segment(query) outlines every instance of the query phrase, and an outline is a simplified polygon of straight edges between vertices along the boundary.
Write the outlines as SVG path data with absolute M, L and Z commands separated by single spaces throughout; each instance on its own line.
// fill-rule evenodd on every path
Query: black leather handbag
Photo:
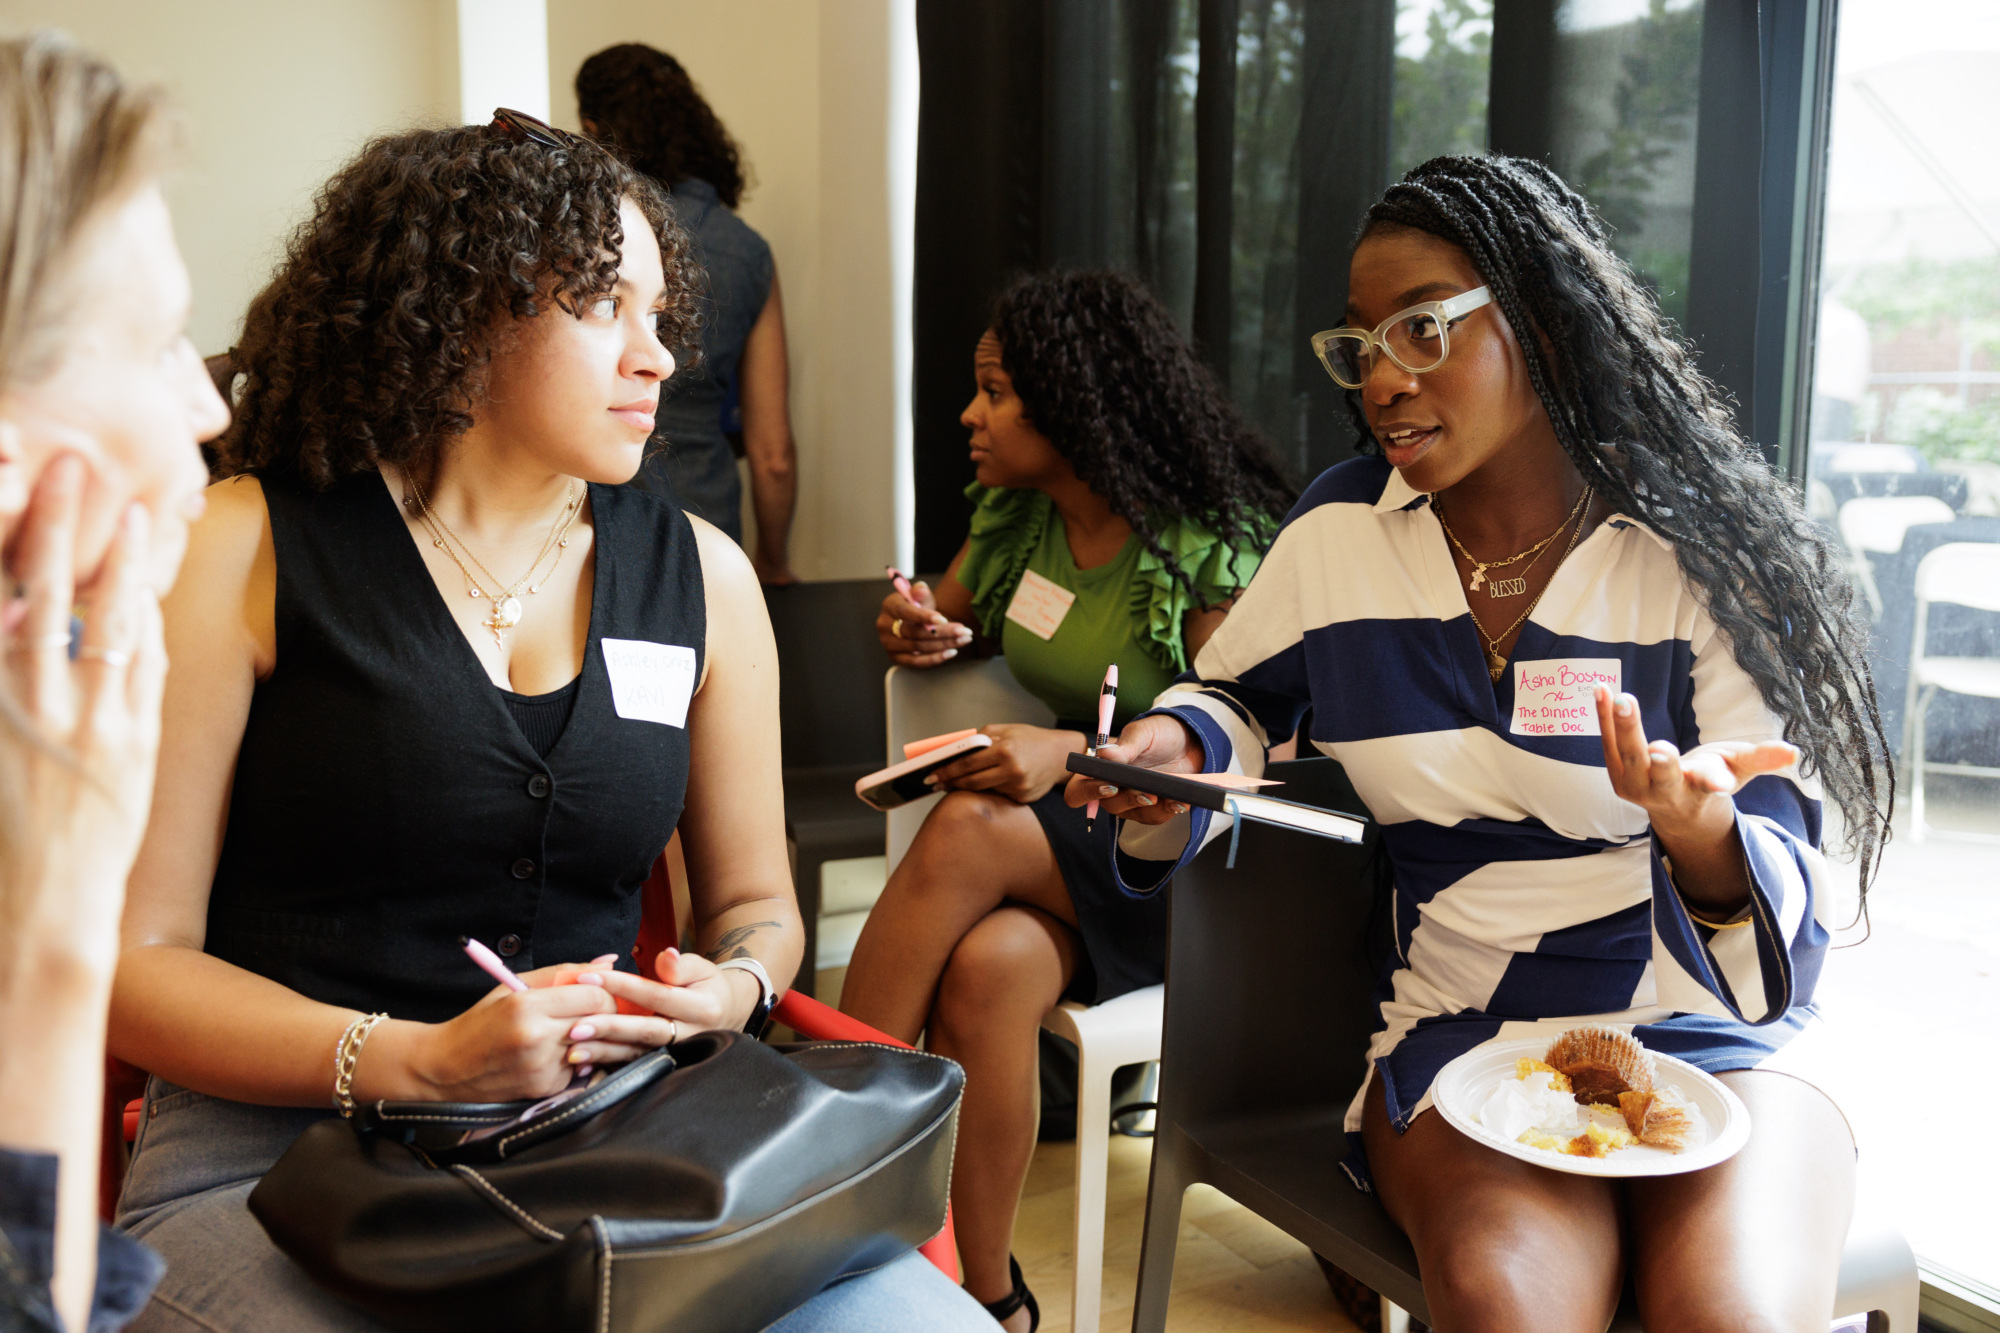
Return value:
M 309 1128 L 253 1189 L 248 1205 L 278 1246 L 320 1283 L 397 1330 L 432 1333 L 526 1333 L 534 1331 L 754 1333 L 803 1304 L 834 1280 L 887 1264 L 942 1228 L 964 1071 L 945 1058 L 877 1044 L 825 1043 L 773 1048 L 737 1033 L 709 1032 L 633 1061 L 589 1088 L 533 1104 L 375 1103 L 350 1122 L 327 1119 Z

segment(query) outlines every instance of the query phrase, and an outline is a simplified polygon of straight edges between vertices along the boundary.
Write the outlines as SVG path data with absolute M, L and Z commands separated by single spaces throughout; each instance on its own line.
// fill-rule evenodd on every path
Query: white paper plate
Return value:
M 1677 1152 L 1642 1144 L 1618 1150 L 1603 1158 L 1576 1157 L 1504 1139 L 1478 1122 L 1478 1112 L 1503 1079 L 1515 1078 L 1520 1057 L 1540 1059 L 1550 1046 L 1550 1037 L 1490 1041 L 1449 1062 L 1437 1076 L 1432 1091 L 1434 1104 L 1454 1128 L 1497 1151 L 1552 1170 L 1599 1177 L 1626 1178 L 1672 1174 L 1699 1170 L 1729 1159 L 1746 1143 L 1751 1129 L 1747 1107 L 1723 1083 L 1690 1064 L 1654 1051 L 1657 1080 L 1677 1090 L 1701 1111 L 1708 1138 Z

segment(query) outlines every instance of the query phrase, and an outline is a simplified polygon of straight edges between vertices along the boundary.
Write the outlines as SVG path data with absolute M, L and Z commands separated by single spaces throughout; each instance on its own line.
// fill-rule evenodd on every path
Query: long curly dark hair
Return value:
M 747 185 L 738 147 L 676 58 L 649 46 L 632 42 L 611 47 L 587 58 L 574 78 L 580 117 L 593 123 L 593 133 L 633 167 L 670 189 L 693 176 L 711 184 L 724 205 L 736 210 Z
M 587 139 L 560 150 L 488 126 L 406 132 L 374 139 L 318 192 L 311 217 L 294 232 L 276 275 L 252 303 L 234 361 L 246 378 L 232 424 L 219 445 L 219 470 L 226 475 L 277 464 L 321 488 L 386 461 L 426 476 L 444 447 L 471 425 L 485 367 L 512 321 L 534 318 L 551 304 L 576 316 L 615 285 L 622 245 L 621 200 L 632 197 L 654 230 L 668 282 L 657 325 L 662 341 L 683 361 L 696 343 L 697 315 L 690 245 L 659 189 Z
M 1140 280 L 1120 272 L 1041 272 L 1018 279 L 997 301 L 991 326 L 1000 343 L 1002 363 L 1031 421 L 1091 489 L 1109 502 L 1199 604 L 1193 584 L 1161 545 L 1157 533 L 1166 522 L 1190 518 L 1238 550 L 1263 550 L 1297 494 L 1261 438 L 1242 418 L 1166 312 Z
M 1680 568 L 1802 757 L 1801 771 L 1815 776 L 1844 819 L 1847 852 L 1859 854 L 1863 897 L 1890 831 L 1895 781 L 1866 652 L 1867 631 L 1837 552 L 1804 513 L 1797 495 L 1738 432 L 1723 393 L 1696 369 L 1691 349 L 1609 243 L 1608 230 L 1587 202 L 1540 162 L 1502 157 L 1444 156 L 1419 164 L 1370 209 L 1362 234 L 1384 227 L 1413 228 L 1464 249 L 1517 334 L 1529 375 L 1566 453 L 1614 508 L 1639 518 L 1673 544 Z M 1347 395 L 1365 452 L 1380 452 L 1354 392 Z

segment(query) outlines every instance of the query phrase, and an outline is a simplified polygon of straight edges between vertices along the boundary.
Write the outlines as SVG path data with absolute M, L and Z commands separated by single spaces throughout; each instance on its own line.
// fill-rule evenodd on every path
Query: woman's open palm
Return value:
M 1755 777 L 1785 770 L 1798 760 L 1798 749 L 1785 742 L 1720 741 L 1702 745 L 1683 754 L 1672 742 L 1663 739 L 1647 741 L 1635 698 L 1628 694 L 1614 695 L 1602 685 L 1594 691 L 1607 771 L 1616 795 L 1645 809 L 1655 829 L 1696 829 L 1728 804 L 1734 793 Z

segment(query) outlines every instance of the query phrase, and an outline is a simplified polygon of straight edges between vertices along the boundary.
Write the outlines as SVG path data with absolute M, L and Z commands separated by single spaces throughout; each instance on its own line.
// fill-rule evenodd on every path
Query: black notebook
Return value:
M 1235 791 L 1158 770 L 1119 763 L 1088 754 L 1072 753 L 1067 758 L 1067 770 L 1124 788 L 1224 813 L 1234 813 L 1255 821 L 1277 825 L 1349 843 L 1362 842 L 1367 820 L 1362 817 L 1250 792 Z

